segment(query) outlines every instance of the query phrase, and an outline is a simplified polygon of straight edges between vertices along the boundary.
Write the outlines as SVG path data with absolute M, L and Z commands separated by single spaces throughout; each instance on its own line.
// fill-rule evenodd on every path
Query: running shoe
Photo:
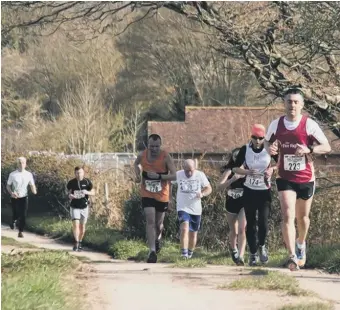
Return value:
M 19 238 L 24 238 L 24 236 L 22 232 L 19 232 L 18 235 Z
M 231 257 L 234 263 L 237 264 L 239 260 L 239 254 L 237 249 L 232 249 L 231 252 Z
M 256 266 L 257 264 L 257 254 L 250 254 L 249 257 L 249 266 Z
M 193 251 L 189 250 L 188 251 L 188 257 L 189 259 L 192 258 L 193 255 Z
M 78 249 L 81 250 L 83 249 L 82 245 L 82 241 L 79 241 L 78 245 Z
M 16 221 L 12 221 L 9 226 L 10 226 L 11 229 L 14 230 L 16 223 Z
M 162 245 L 160 238 L 159 240 L 156 240 L 155 244 L 156 254 L 157 254 L 161 251 Z
M 155 251 L 152 251 L 152 253 L 151 251 L 147 260 L 147 263 L 156 263 L 157 261 L 157 256 Z
M 239 266 L 244 266 L 245 265 L 244 258 L 240 256 L 238 261 L 237 264 Z
M 291 255 L 288 260 L 287 265 L 291 272 L 292 271 L 296 271 L 300 269 L 298 264 L 298 260 L 296 256 L 297 255 Z
M 300 247 L 298 246 L 298 242 L 296 240 L 296 254 L 298 262 L 299 267 L 304 267 L 304 266 L 306 262 L 306 245 L 305 241 L 302 247 Z
M 258 248 L 259 254 L 259 258 L 261 263 L 265 264 L 267 263 L 269 259 L 267 250 L 264 244 L 263 246 L 259 246 L 259 250 Z
M 77 242 L 75 242 L 73 249 L 73 251 L 79 251 L 79 243 Z

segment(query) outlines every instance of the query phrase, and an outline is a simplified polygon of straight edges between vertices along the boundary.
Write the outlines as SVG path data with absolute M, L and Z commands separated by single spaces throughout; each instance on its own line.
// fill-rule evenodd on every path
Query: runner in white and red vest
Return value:
M 315 189 L 315 177 L 313 160 L 311 154 L 325 154 L 330 152 L 331 148 L 325 135 L 317 123 L 309 117 L 301 114 L 304 104 L 304 95 L 301 89 L 293 86 L 284 93 L 284 102 L 286 115 L 274 120 L 269 127 L 265 139 L 265 146 L 270 155 L 279 154 L 277 185 L 281 207 L 282 216 L 283 220 L 282 229 L 284 240 L 289 253 L 288 267 L 292 270 L 297 270 L 305 265 L 306 259 L 306 238 L 310 224 L 309 215 Z M 296 241 L 296 232 L 294 223 L 295 217 L 297 221 L 298 234 L 298 238 Z

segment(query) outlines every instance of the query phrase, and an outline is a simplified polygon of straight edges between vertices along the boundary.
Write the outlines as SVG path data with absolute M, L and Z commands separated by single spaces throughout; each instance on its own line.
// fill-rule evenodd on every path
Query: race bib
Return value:
M 243 196 L 243 189 L 230 189 L 229 191 L 228 189 L 227 195 L 233 198 L 233 199 L 237 199 Z
M 81 190 L 75 190 L 73 194 L 74 195 L 76 199 L 80 199 L 85 197 L 85 193 L 84 195 Z
M 265 186 L 264 180 L 264 176 L 260 175 L 247 175 L 245 183 L 251 186 L 252 187 L 263 187 L 264 184 Z
M 284 154 L 284 170 L 289 171 L 301 171 L 306 169 L 306 161 L 305 156 L 301 156 L 291 155 L 286 154 L 285 156 Z
M 184 193 L 194 193 L 196 194 L 199 190 L 200 192 L 200 183 L 198 180 L 194 179 L 192 180 L 180 180 L 179 183 L 179 187 L 181 192 Z
M 153 193 L 160 192 L 161 192 L 162 188 L 161 183 L 161 181 L 157 180 L 145 180 L 145 186 L 146 190 Z

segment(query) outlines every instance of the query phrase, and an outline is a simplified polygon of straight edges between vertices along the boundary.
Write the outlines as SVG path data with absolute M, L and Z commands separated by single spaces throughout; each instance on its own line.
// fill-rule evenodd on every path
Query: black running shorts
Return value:
M 226 206 L 225 206 L 228 213 L 235 214 L 235 215 L 239 214 L 239 213 L 242 209 L 244 204 L 243 203 L 243 197 L 238 197 L 240 198 L 235 199 L 229 196 L 227 196 L 226 201 Z
M 280 178 L 276 179 L 277 188 L 279 192 L 282 191 L 291 190 L 296 192 L 297 199 L 300 199 L 307 200 L 313 196 L 314 195 L 315 187 L 315 183 L 314 181 L 305 183 L 297 183 Z
M 143 208 L 152 207 L 158 212 L 165 212 L 168 208 L 168 202 L 161 202 L 156 200 L 152 198 L 144 197 L 142 197 L 142 206 Z

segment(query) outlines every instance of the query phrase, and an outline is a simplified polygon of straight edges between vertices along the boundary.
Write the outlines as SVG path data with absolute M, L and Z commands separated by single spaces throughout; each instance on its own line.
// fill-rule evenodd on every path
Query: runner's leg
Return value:
M 11 198 L 12 214 L 12 223 L 10 225 L 11 229 L 14 229 L 14 224 L 17 220 L 18 216 L 17 215 L 17 203 L 18 199 Z
M 151 252 L 155 252 L 156 229 L 156 211 L 154 207 L 146 207 L 144 208 L 146 223 L 146 232 L 149 248 Z
M 201 216 L 199 215 L 190 215 L 189 230 L 189 237 L 188 254 L 188 258 L 191 258 L 195 249 L 197 242 L 197 237 L 200 226 L 201 220 Z
M 312 197 L 307 200 L 299 199 L 297 199 L 296 204 L 296 215 L 298 234 L 298 241 L 301 245 L 305 242 L 307 234 L 309 229 L 310 223 L 309 215 L 311 208 L 313 197 Z
M 268 257 L 268 253 L 265 245 L 266 239 L 268 232 L 268 220 L 270 212 L 271 202 L 271 193 L 269 190 L 268 192 L 263 194 L 263 200 L 259 206 L 258 213 L 258 237 L 259 253 L 260 261 L 263 263 L 267 263 L 269 258 Z
M 283 191 L 279 191 L 279 197 L 283 222 L 282 223 L 282 232 L 285 243 L 290 256 L 295 255 L 296 232 L 294 223 L 295 219 L 296 192 L 290 190 Z
M 72 229 L 73 231 L 73 235 L 76 243 L 80 242 L 79 241 L 80 227 L 79 228 L 80 224 L 80 220 L 78 219 L 73 219 L 72 223 L 73 225 Z
M 253 205 L 248 205 L 248 204 L 244 207 L 245 211 L 245 214 L 247 223 L 246 230 L 246 236 L 249 248 L 251 254 L 256 254 L 257 252 L 256 228 L 256 214 L 257 208 Z
M 259 207 L 258 212 L 258 241 L 260 246 L 266 245 L 265 244 L 266 239 L 268 232 L 268 220 L 270 212 L 271 204 L 271 200 L 270 200 L 265 197 L 264 196 L 264 200 Z
M 299 266 L 302 267 L 305 265 L 306 261 L 306 242 L 305 242 L 309 227 L 310 224 L 309 215 L 313 198 L 312 197 L 307 200 L 299 199 L 297 199 L 296 206 L 296 214 L 298 233 L 298 238 L 296 244 L 296 253 L 298 261 Z
M 186 256 L 188 255 L 189 241 L 189 222 L 187 221 L 185 221 L 180 224 L 180 232 L 181 230 L 180 238 L 181 254 L 182 256 Z
M 18 225 L 19 234 L 21 233 L 22 236 L 22 233 L 26 224 L 26 220 L 28 207 L 28 198 L 26 197 L 24 198 L 18 198 L 17 201 L 18 199 L 16 206 L 16 212 L 18 219 Z
M 197 238 L 198 232 L 196 231 L 189 231 L 189 241 L 188 248 L 191 253 L 193 253 L 197 243 Z
M 162 212 L 156 211 L 156 240 L 160 240 L 162 236 L 162 232 L 164 228 L 164 224 L 163 224 L 165 216 L 165 212 Z
M 238 215 L 236 214 L 231 213 L 227 212 L 227 220 L 229 228 L 229 238 L 230 246 L 232 250 L 237 249 L 237 233 L 239 224 L 238 221 Z
M 246 219 L 245 215 L 244 208 L 242 208 L 238 215 L 238 248 L 240 257 L 243 258 L 245 253 L 246 241 Z
M 84 237 L 86 229 L 86 225 L 88 217 L 88 207 L 86 208 L 81 210 L 81 216 L 79 226 L 79 249 L 82 249 L 82 241 Z

